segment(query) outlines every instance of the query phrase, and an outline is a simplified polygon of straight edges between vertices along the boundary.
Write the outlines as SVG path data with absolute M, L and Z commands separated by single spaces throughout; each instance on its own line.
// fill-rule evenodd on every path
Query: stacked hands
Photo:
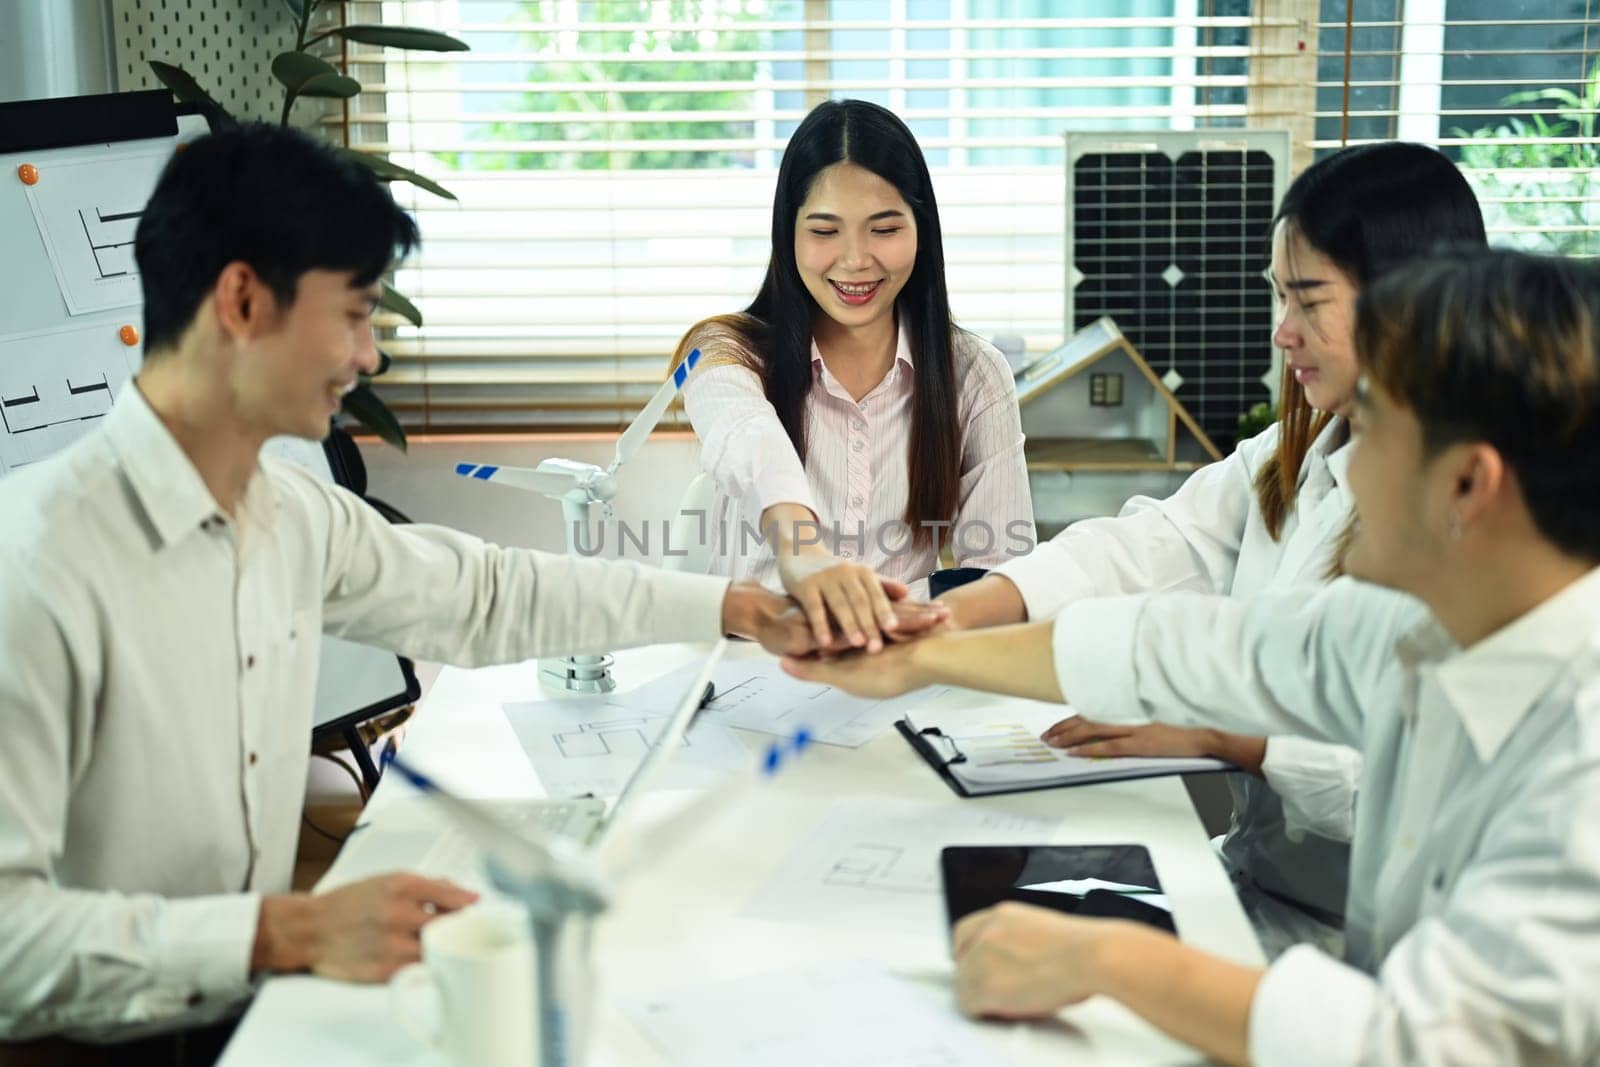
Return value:
M 861 697 L 888 699 L 936 682 L 927 665 L 950 654 L 943 642 L 921 639 L 960 633 L 959 616 L 945 603 L 911 601 L 906 585 L 879 576 L 865 566 L 826 555 L 781 555 L 780 574 L 791 599 L 770 606 L 765 630 L 747 633 L 782 658 L 783 669 L 795 678 L 826 684 Z M 1171 936 L 1136 923 L 1098 918 L 1085 919 L 1026 904 L 1009 902 L 966 916 L 954 928 L 952 940 L 957 998 L 963 1010 L 978 1017 L 1045 1018 L 1089 996 L 1108 991 L 1115 978 L 1114 955 L 1137 950 L 1140 940 Z M 1049 727 L 1040 737 L 1048 744 L 1078 757 L 1214 757 L 1229 760 L 1250 773 L 1260 774 L 1266 739 L 1158 724 L 1135 725 L 1105 724 L 1072 714 Z
M 879 576 L 869 567 L 823 554 L 798 554 L 779 568 L 788 597 L 750 581 L 733 582 L 724 600 L 724 631 L 759 641 L 766 650 L 781 657 L 787 673 L 865 697 L 888 697 L 911 691 L 933 681 L 912 654 L 925 637 L 958 632 L 960 624 L 946 603 L 911 600 L 906 584 Z M 404 965 L 420 959 L 420 929 L 433 918 L 473 903 L 477 895 L 445 881 L 394 873 L 370 879 L 324 894 L 271 896 L 263 901 L 252 963 L 256 970 L 304 970 L 345 980 L 382 981 Z M 1044 1017 L 1100 991 L 1107 975 L 1100 965 L 1108 952 L 1126 950 L 1130 939 L 1164 935 L 1130 923 L 1074 917 L 1024 904 L 1008 903 L 963 918 L 952 935 L 958 1000 L 968 1013 L 987 1016 Z M 1070 716 L 1043 733 L 1045 742 L 1081 756 L 1160 755 L 1218 755 L 1226 735 L 1164 726 L 1116 726 Z

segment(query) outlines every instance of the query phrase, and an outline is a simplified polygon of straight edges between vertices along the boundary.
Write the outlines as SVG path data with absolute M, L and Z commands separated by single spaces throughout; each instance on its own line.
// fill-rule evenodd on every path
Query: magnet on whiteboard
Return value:
M 138 330 L 132 324 L 121 326 L 119 333 L 119 337 L 126 346 L 134 346 L 138 344 L 140 339 Z
M 17 170 L 18 179 L 25 185 L 30 186 L 37 184 L 39 177 L 38 169 L 34 165 L 25 163 L 19 166 Z

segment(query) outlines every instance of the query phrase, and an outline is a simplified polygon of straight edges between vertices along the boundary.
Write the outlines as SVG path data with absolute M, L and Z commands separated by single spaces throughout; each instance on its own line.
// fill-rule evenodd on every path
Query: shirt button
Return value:
M 186 1005 L 190 1008 L 195 1008 L 201 1005 L 204 1000 L 203 994 L 199 992 L 193 992 L 186 998 Z
M 256 765 L 258 761 L 258 753 L 252 751 L 248 756 L 248 763 L 252 766 Z
M 255 659 L 252 653 L 246 657 L 246 661 L 245 665 L 247 670 L 253 668 L 255 661 Z
M 861 507 L 864 503 L 864 498 L 859 495 L 855 495 L 851 501 L 852 505 L 856 507 Z
M 849 559 L 852 557 L 852 550 L 847 548 L 842 548 L 839 552 L 840 558 Z
M 865 442 L 859 438 L 852 442 L 852 447 L 854 451 L 859 452 L 863 451 L 865 447 Z

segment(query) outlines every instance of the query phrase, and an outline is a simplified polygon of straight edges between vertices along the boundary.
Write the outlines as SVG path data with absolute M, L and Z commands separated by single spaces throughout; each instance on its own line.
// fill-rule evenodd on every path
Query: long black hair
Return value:
M 798 214 L 820 172 L 836 163 L 851 162 L 891 183 L 913 212 L 918 242 L 913 269 L 895 304 L 897 322 L 914 354 L 913 415 L 908 458 L 910 487 L 904 518 L 920 544 L 933 535 L 928 523 L 951 520 L 959 504 L 961 443 L 953 355 L 953 325 L 944 268 L 942 234 L 929 169 L 912 133 L 895 114 L 871 102 L 849 99 L 821 103 L 807 115 L 791 137 L 779 167 L 771 225 L 772 255 L 760 291 L 742 314 L 716 317 L 693 326 L 680 345 L 678 359 L 690 346 L 718 333 L 731 334 L 738 348 L 755 357 L 752 366 L 763 379 L 764 391 L 803 462 L 807 449 L 804 402 L 813 383 L 810 352 L 815 318 L 823 313 L 803 283 L 794 254 Z
M 1271 228 L 1286 224 L 1363 288 L 1398 266 L 1424 257 L 1439 247 L 1480 248 L 1486 246 L 1485 226 L 1477 199 L 1459 169 L 1437 150 L 1416 143 L 1382 142 L 1345 148 L 1311 165 L 1294 180 L 1282 199 Z M 1276 540 L 1296 496 L 1300 469 L 1311 444 L 1334 416 L 1313 411 L 1286 363 L 1279 393 L 1279 437 L 1276 454 L 1258 471 L 1255 486 L 1265 525 Z

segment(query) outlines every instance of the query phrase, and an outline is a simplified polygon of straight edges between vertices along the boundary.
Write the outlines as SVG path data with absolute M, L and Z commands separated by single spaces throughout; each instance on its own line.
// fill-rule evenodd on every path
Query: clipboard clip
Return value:
M 966 762 L 968 758 L 959 748 L 955 740 L 946 734 L 938 727 L 920 728 L 906 715 L 902 720 L 908 728 L 920 738 L 931 754 L 935 756 L 944 767 Z

